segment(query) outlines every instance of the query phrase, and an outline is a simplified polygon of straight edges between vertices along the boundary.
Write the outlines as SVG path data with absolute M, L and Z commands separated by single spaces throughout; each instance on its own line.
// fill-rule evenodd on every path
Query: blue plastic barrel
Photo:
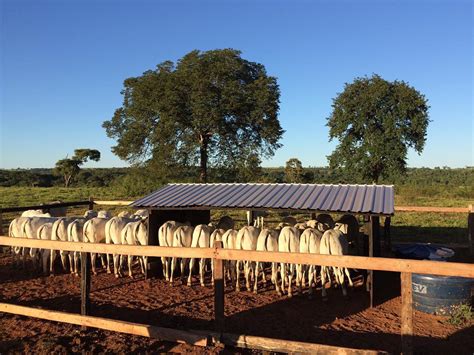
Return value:
M 449 315 L 455 307 L 463 303 L 471 303 L 472 294 L 472 290 L 474 286 L 474 279 L 469 278 L 436 276 L 431 275 L 413 274 L 412 278 L 413 300 L 414 308 L 425 313 L 444 315 Z

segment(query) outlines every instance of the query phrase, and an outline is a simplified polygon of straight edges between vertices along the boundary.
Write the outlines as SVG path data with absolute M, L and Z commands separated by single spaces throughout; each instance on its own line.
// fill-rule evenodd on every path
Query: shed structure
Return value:
M 169 184 L 150 194 L 132 203 L 133 207 L 161 210 L 200 210 L 223 209 L 264 210 L 280 210 L 314 212 L 340 212 L 344 213 L 391 216 L 394 212 L 394 201 L 393 186 L 379 185 L 333 185 L 311 184 L 292 184 L 236 183 L 227 184 L 223 183 L 215 184 Z
M 189 221 L 193 225 L 210 223 L 210 209 L 220 209 L 244 210 L 249 212 L 271 210 L 293 212 L 320 213 L 340 213 L 356 215 L 363 215 L 366 222 L 365 230 L 369 237 L 368 256 L 380 256 L 379 217 L 391 217 L 394 213 L 394 193 L 392 185 L 295 184 L 232 183 L 201 184 L 197 183 L 174 183 L 167 185 L 144 197 L 133 202 L 131 206 L 137 208 L 144 208 L 149 210 L 149 244 L 158 245 L 158 230 L 160 225 L 169 220 L 174 220 L 182 222 Z M 369 280 L 368 289 L 373 290 L 373 275 L 369 272 Z M 371 305 L 373 300 L 371 291 Z

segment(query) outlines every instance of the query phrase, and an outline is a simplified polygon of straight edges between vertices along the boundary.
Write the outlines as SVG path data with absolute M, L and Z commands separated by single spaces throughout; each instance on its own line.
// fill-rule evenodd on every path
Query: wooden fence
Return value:
M 224 333 L 224 294 L 221 270 L 222 260 L 244 260 L 340 266 L 369 270 L 369 275 L 375 270 L 400 272 L 402 291 L 402 346 L 405 351 L 411 351 L 412 328 L 411 273 L 433 274 L 433 269 L 437 275 L 474 277 L 474 268 L 471 264 L 451 263 L 351 256 L 335 256 L 281 253 L 275 253 L 216 249 L 168 248 L 153 246 L 140 246 L 89 244 L 36 240 L 0 237 L 0 245 L 6 245 L 57 249 L 71 251 L 79 251 L 83 260 L 88 260 L 90 252 L 128 254 L 133 255 L 205 258 L 210 258 L 216 263 L 215 304 L 216 327 L 219 331 L 219 340 L 229 345 L 258 348 L 258 343 L 267 344 L 259 349 L 281 351 L 301 348 L 301 344 L 312 351 L 334 352 L 334 348 L 322 345 L 302 343 L 235 335 Z M 129 206 L 134 201 L 110 201 L 89 199 L 90 200 L 19 207 L 0 208 L 0 235 L 2 235 L 2 213 L 22 211 L 32 209 L 46 209 L 58 207 L 85 206 L 92 210 L 94 205 L 111 206 Z M 468 213 L 468 238 L 471 255 L 474 255 L 474 210 L 472 205 L 466 208 L 422 207 L 416 206 L 394 206 L 397 212 Z M 82 316 L 74 315 L 76 317 L 88 317 L 89 310 L 90 270 L 90 262 L 83 262 L 82 267 L 81 290 L 81 310 Z M 178 341 L 180 331 L 173 333 L 165 328 L 154 327 L 154 331 L 149 334 L 161 334 L 161 339 Z M 92 316 L 91 319 L 80 318 L 84 325 L 105 329 L 103 320 L 95 322 Z M 12 305 L 0 304 L 0 308 L 7 312 L 14 313 L 20 310 Z M 29 309 L 29 315 L 41 317 L 37 309 Z M 148 325 L 132 325 L 132 329 L 140 329 Z M 361 352 L 355 349 L 345 349 L 345 353 Z M 389 227 L 391 218 L 387 218 L 385 227 Z M 55 315 L 52 320 L 61 321 L 61 317 Z
M 401 272 L 402 307 L 401 318 L 401 333 L 402 349 L 404 353 L 412 352 L 413 325 L 412 316 L 412 273 L 431 274 L 474 278 L 474 268 L 472 264 L 429 261 L 351 256 L 340 256 L 271 252 L 232 250 L 222 249 L 221 242 L 214 248 L 179 248 L 152 246 L 139 246 L 81 243 L 2 237 L 0 239 L 0 245 L 41 248 L 81 252 L 82 260 L 89 260 L 89 252 L 132 255 L 198 258 L 210 258 L 214 264 L 215 271 L 214 280 L 214 303 L 216 332 L 208 331 L 208 339 L 230 345 L 257 348 L 277 351 L 296 351 L 295 349 L 308 352 L 321 351 L 327 352 L 358 353 L 359 349 L 341 349 L 324 345 L 303 343 L 231 334 L 225 333 L 223 271 L 223 260 L 247 260 L 263 262 L 278 262 L 346 267 L 359 269 Z M 21 314 L 56 321 L 82 325 L 103 329 L 117 329 L 126 333 L 157 337 L 164 340 L 182 341 L 201 346 L 203 341 L 195 338 L 196 333 L 149 326 L 117 321 L 89 316 L 90 264 L 83 261 L 81 277 L 81 316 L 57 312 L 40 310 L 0 303 L 0 311 L 16 314 Z M 255 339 L 250 344 L 248 339 Z

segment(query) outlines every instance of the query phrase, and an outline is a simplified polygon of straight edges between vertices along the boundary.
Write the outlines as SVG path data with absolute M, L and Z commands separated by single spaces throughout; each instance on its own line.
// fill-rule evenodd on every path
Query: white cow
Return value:
M 139 209 L 132 214 L 133 218 L 137 218 L 144 219 L 148 218 L 148 210 L 144 209 Z
M 38 228 L 37 233 L 37 239 L 46 240 L 51 240 L 52 231 L 54 223 L 48 222 L 43 224 Z M 50 249 L 39 249 L 39 252 L 38 252 L 41 262 L 42 271 L 44 275 L 47 275 L 48 269 L 48 260 L 51 256 L 51 252 Z
M 342 232 L 338 230 L 328 229 L 322 236 L 320 247 L 320 254 L 325 255 L 348 255 L 348 243 Z M 335 277 L 336 282 L 340 285 L 344 296 L 347 296 L 344 280 L 344 274 L 347 276 L 349 284 L 352 288 L 353 284 L 348 269 L 344 267 L 332 267 Z M 325 286 L 326 280 L 326 276 L 329 275 L 329 267 L 323 266 L 322 265 L 321 271 L 322 295 L 323 299 L 327 299 L 327 295 Z
M 183 225 L 182 223 L 174 221 L 168 221 L 161 225 L 158 232 L 158 238 L 160 246 L 169 247 L 173 247 L 173 236 L 175 231 L 178 227 Z M 170 278 L 170 257 L 162 257 L 163 275 L 168 282 Z
M 61 217 L 55 221 L 52 226 L 51 236 L 50 239 L 54 241 L 68 241 L 67 230 L 69 224 L 73 222 L 77 218 L 73 217 Z M 50 274 L 53 275 L 54 273 L 54 263 L 57 255 L 55 249 L 51 249 L 50 254 Z M 67 258 L 70 252 L 66 251 L 60 250 L 60 254 L 62 266 L 65 271 L 67 270 Z
M 113 216 L 112 215 L 109 211 L 104 210 L 100 210 L 99 212 L 98 210 L 97 216 L 98 218 L 102 218 L 109 219 Z
M 256 251 L 263 251 L 278 252 L 278 230 L 265 228 L 260 233 L 257 240 L 257 244 Z M 263 284 L 266 285 L 266 279 L 264 270 L 263 263 L 256 262 L 255 269 L 255 276 L 254 293 L 258 293 L 257 284 L 258 286 L 259 267 L 261 268 Z M 276 285 L 277 291 L 280 295 L 280 293 L 277 287 L 277 263 L 272 261 L 271 278 L 272 283 Z
M 124 240 L 122 238 L 122 231 L 128 223 L 138 221 L 134 218 L 116 216 L 108 220 L 105 226 L 105 240 L 106 244 L 114 244 L 119 245 L 124 244 Z M 117 278 L 122 276 L 123 255 L 113 254 L 113 258 L 114 274 Z M 111 273 L 110 264 L 110 254 L 107 253 L 107 273 Z M 123 212 L 120 213 L 123 215 L 131 216 L 130 214 Z
M 143 219 L 136 221 L 128 223 L 122 230 L 121 235 L 122 240 L 122 244 L 135 245 L 148 245 L 148 238 L 147 223 L 146 219 L 142 220 Z M 140 256 L 139 260 L 141 268 L 143 274 L 146 275 L 147 261 L 147 256 Z M 128 254 L 128 263 L 129 277 L 133 278 L 132 266 L 133 256 Z
M 48 223 L 53 223 L 58 219 L 54 217 L 28 217 L 26 221 L 22 225 L 23 237 L 30 239 L 37 239 L 38 230 L 43 224 Z M 34 262 L 41 251 L 37 248 L 30 248 L 29 253 Z M 23 250 L 23 257 L 26 258 L 26 247 Z M 25 258 L 24 261 L 25 263 Z
M 306 222 L 299 222 L 301 223 L 297 223 L 293 226 L 298 229 L 302 232 L 307 228 L 309 227 L 307 226 Z
M 26 237 L 23 235 L 23 231 L 22 224 L 26 222 L 28 218 L 29 217 L 18 217 L 14 219 L 10 223 L 9 227 L 9 231 L 8 233 L 9 237 L 17 238 L 21 238 Z M 15 259 L 19 264 L 20 262 L 21 256 L 23 253 L 23 249 L 22 247 L 14 246 L 16 247 L 12 247 L 12 251 L 15 257 Z M 25 266 L 24 263 L 23 266 Z
M 79 218 L 75 220 L 68 225 L 67 230 L 67 236 L 69 242 L 83 242 L 83 230 L 86 219 Z M 80 252 L 76 251 L 69 253 L 69 261 L 71 274 L 77 276 L 79 275 L 78 271 L 78 267 L 80 256 Z
M 191 247 L 208 248 L 210 247 L 210 236 L 213 231 L 213 228 L 207 225 L 201 224 L 195 227 L 192 236 Z M 199 264 L 199 268 L 200 282 L 201 286 L 205 286 L 204 281 L 205 264 L 206 260 L 205 258 L 200 258 Z M 192 272 L 195 258 L 191 258 L 189 265 L 189 274 L 187 283 L 188 287 L 192 285 Z
M 46 217 L 46 215 L 42 210 L 38 209 L 39 210 L 31 210 L 23 211 L 21 215 L 21 217 L 33 217 L 42 216 Z M 51 217 L 51 216 L 48 212 L 47 217 Z
M 127 211 L 122 211 L 118 213 L 117 217 L 131 218 L 132 214 L 131 212 Z
M 301 253 L 320 254 L 320 245 L 322 236 L 322 232 L 314 228 L 308 228 L 300 235 L 300 248 L 299 252 Z M 296 276 L 300 278 L 300 294 L 301 292 L 301 287 L 305 287 L 306 274 L 308 274 L 309 297 L 312 298 L 313 288 L 313 283 L 316 284 L 317 282 L 317 265 L 298 265 L 298 276 Z
M 306 224 L 308 228 L 318 229 L 317 228 L 319 222 L 317 220 L 313 219 L 311 220 L 306 221 Z
M 9 230 L 8 234 L 10 237 L 23 238 L 27 238 L 23 231 L 23 224 L 27 221 L 29 217 L 51 217 L 50 214 L 44 213 L 40 210 L 27 210 L 22 213 L 21 217 L 18 217 L 12 220 L 9 226 Z M 12 247 L 13 254 L 19 258 L 18 261 L 19 263 L 22 255 L 23 257 L 23 266 L 25 266 L 25 259 L 28 252 L 30 248 L 16 247 Z
M 223 248 L 228 249 L 237 249 L 236 244 L 237 246 L 237 238 L 238 232 L 233 229 L 229 229 L 222 235 Z M 235 272 L 236 272 L 236 260 L 225 260 L 224 263 L 225 274 L 233 285 L 236 278 Z M 226 277 L 224 277 L 224 286 L 226 283 Z
M 285 226 L 280 232 L 278 240 L 278 246 L 279 252 L 287 252 L 298 253 L 300 246 L 300 233 L 297 228 L 293 227 Z M 292 281 L 294 272 L 296 268 L 295 264 L 286 265 L 286 263 L 280 263 L 281 268 L 280 271 L 282 280 L 281 285 L 281 292 L 284 293 L 285 287 L 285 283 L 288 282 L 288 297 L 292 297 Z M 288 276 L 286 273 L 287 265 L 289 271 Z M 299 283 L 298 278 L 296 278 L 297 287 Z M 288 277 L 288 280 L 285 279 Z
M 363 255 L 362 245 L 359 245 L 359 224 L 357 219 L 355 216 L 346 214 L 341 217 L 335 224 L 334 229 L 340 230 L 345 236 L 349 244 L 349 254 L 354 255 Z
M 191 247 L 193 232 L 194 228 L 190 226 L 185 225 L 183 226 L 178 226 L 175 230 L 173 234 L 173 242 L 172 247 Z M 180 262 L 181 276 L 182 278 L 184 275 L 185 267 L 188 262 L 188 258 L 181 258 Z M 173 276 L 177 258 L 173 257 L 171 261 L 170 283 L 173 283 Z
M 260 233 L 260 229 L 252 226 L 246 226 L 240 229 L 237 235 L 236 249 L 241 250 L 256 250 L 257 246 L 257 240 Z M 236 265 L 236 290 L 240 292 L 240 285 L 239 281 L 240 273 L 240 266 L 243 262 L 244 272 L 247 290 L 251 290 L 249 276 L 251 275 L 252 280 L 254 279 L 254 275 L 250 273 L 255 271 L 255 262 L 237 260 Z
M 93 218 L 97 217 L 98 215 L 97 211 L 89 210 L 84 213 L 84 217 L 75 219 L 70 223 L 68 224 L 66 233 L 67 237 L 67 241 L 72 242 L 83 242 L 83 228 L 86 221 Z M 81 252 L 76 251 L 68 253 L 69 259 L 70 271 L 72 275 L 78 276 L 79 275 L 78 271 L 79 267 L 80 253 Z
M 99 211 L 98 216 L 89 220 L 84 223 L 83 230 L 83 241 L 90 243 L 105 243 L 106 238 L 105 235 L 105 229 L 106 225 L 110 218 L 108 212 L 103 211 Z M 96 266 L 96 261 L 97 253 L 91 253 L 91 259 L 92 271 L 94 275 L 97 275 Z M 103 254 L 101 254 L 101 261 L 103 266 L 105 267 L 105 258 Z

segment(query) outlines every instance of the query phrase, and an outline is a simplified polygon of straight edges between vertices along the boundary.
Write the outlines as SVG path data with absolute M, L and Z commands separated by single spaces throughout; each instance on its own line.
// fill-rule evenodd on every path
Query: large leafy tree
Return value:
M 333 111 L 328 119 L 329 133 L 330 140 L 336 139 L 340 142 L 333 153 L 328 157 L 331 169 L 342 169 L 350 176 L 369 182 L 378 182 L 380 177 L 386 177 L 405 172 L 408 148 L 413 148 L 416 152 L 421 153 L 425 144 L 427 128 L 429 123 L 428 106 L 425 96 L 403 81 L 397 81 L 390 82 L 377 75 L 370 77 L 356 78 L 353 83 L 345 85 L 344 91 L 333 100 Z
M 62 159 L 56 162 L 55 172 L 63 177 L 65 185 L 65 187 L 69 187 L 74 177 L 78 174 L 80 170 L 80 166 L 89 160 L 99 161 L 101 156 L 99 151 L 94 149 L 76 149 L 73 157 L 69 158 Z
M 119 157 L 132 163 L 151 161 L 163 171 L 170 170 L 174 172 L 181 167 L 199 166 L 200 181 L 207 182 L 208 167 L 247 166 L 243 161 L 272 156 L 275 150 L 280 147 L 279 140 L 283 133 L 278 118 L 280 92 L 275 78 L 267 75 L 264 65 L 243 59 L 239 51 L 232 49 L 222 49 L 203 52 L 195 50 L 187 54 L 175 64 L 169 61 L 159 64 L 156 69 L 145 72 L 142 76 L 126 79 L 122 93 L 124 97 L 123 105 L 115 111 L 114 117 L 103 124 L 108 136 L 117 140 L 117 144 L 111 149 Z

